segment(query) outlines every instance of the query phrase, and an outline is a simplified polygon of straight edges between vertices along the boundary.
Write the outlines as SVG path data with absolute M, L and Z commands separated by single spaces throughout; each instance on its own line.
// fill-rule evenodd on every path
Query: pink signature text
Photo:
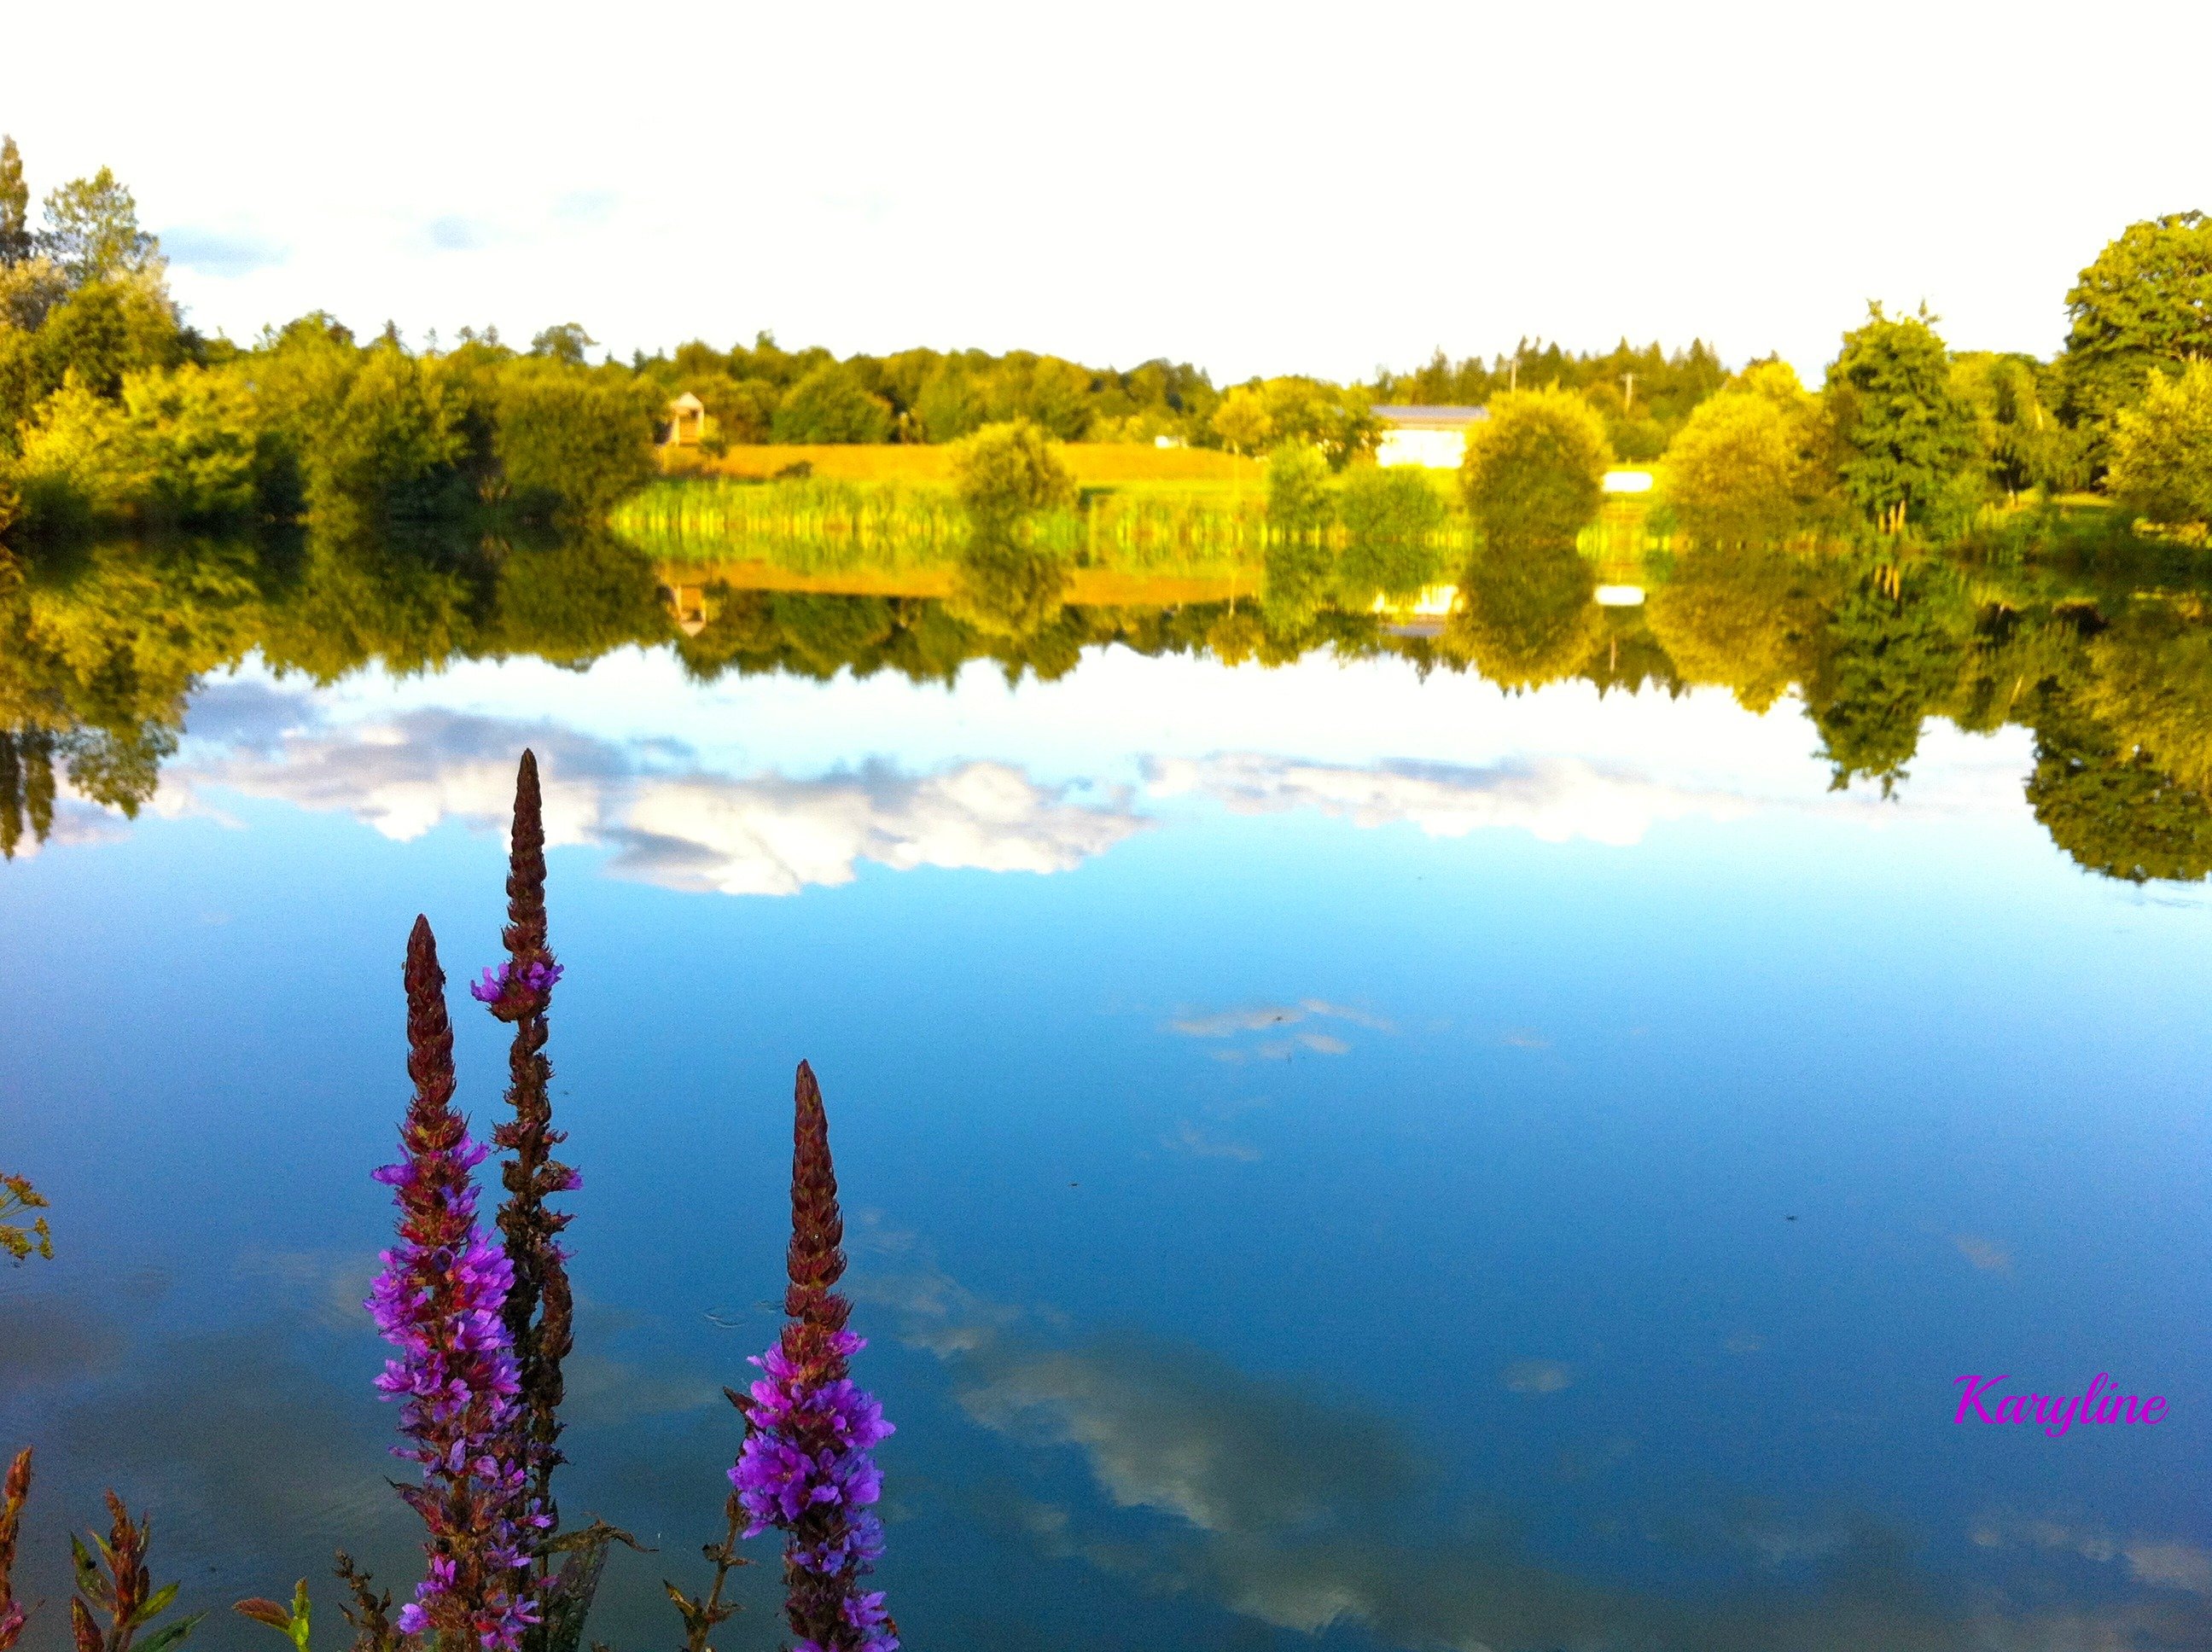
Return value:
M 2023 1424 L 2043 1426 L 2049 1437 L 2059 1437 L 2075 1424 L 2158 1424 L 2166 1416 L 2167 1400 L 2161 1395 L 2144 1400 L 2110 1386 L 2110 1374 L 2100 1372 L 2081 1394 L 2051 1396 L 2027 1394 L 1999 1394 L 1995 1390 L 2009 1380 L 2009 1373 L 1987 1376 L 1971 1373 L 1954 1379 L 1962 1390 L 1954 1424 L 1965 1424 L 1971 1419 L 1989 1424 Z

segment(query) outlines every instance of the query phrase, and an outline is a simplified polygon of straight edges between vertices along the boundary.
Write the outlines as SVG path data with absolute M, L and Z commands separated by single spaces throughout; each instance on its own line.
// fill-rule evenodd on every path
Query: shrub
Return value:
M 1319 449 L 1305 441 L 1285 442 L 1271 454 L 1267 465 L 1267 518 L 1269 527 L 1287 535 L 1300 536 L 1327 528 L 1334 515 L 1334 502 L 1328 489 L 1328 462 Z
M 1667 496 L 1692 538 L 1705 544 L 1768 544 L 1785 537 L 1796 524 L 1806 465 L 1802 454 L 1805 416 L 1778 398 L 1747 389 L 1727 389 L 1694 409 L 1668 453 Z
M 1352 470 L 1342 486 L 1338 502 L 1338 514 L 1350 538 L 1410 542 L 1423 539 L 1443 524 L 1446 506 L 1421 469 L 1414 466 L 1370 466 Z
M 2118 413 L 2107 485 L 2114 495 L 2136 513 L 2163 526 L 2212 521 L 2212 361 L 2189 362 L 2177 376 L 2152 371 L 2143 401 Z
M 1027 419 L 1018 419 L 984 427 L 955 444 L 951 466 L 955 492 L 962 504 L 975 518 L 1003 520 L 1044 510 L 1069 507 L 1075 501 L 1076 487 L 1042 429 Z
M 1506 393 L 1491 403 L 1491 417 L 1471 428 L 1460 474 L 1465 503 L 1478 525 L 1492 542 L 1568 544 L 1596 513 L 1602 499 L 1602 480 L 1611 458 L 1601 418 L 1581 396 L 1554 388 Z

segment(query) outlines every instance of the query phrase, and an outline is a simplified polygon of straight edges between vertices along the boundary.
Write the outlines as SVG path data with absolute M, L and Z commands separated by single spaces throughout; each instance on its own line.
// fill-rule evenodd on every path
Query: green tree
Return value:
M 2061 489 L 2087 485 L 2087 477 L 2082 435 L 2060 418 L 2055 407 L 2054 372 L 2029 355 L 1972 351 L 1954 357 L 1953 386 L 1972 411 L 1984 473 L 1989 483 L 2014 498 L 2034 488 Z
M 1037 512 L 1071 507 L 1076 501 L 1076 487 L 1042 428 L 1027 419 L 1019 419 L 983 427 L 958 441 L 951 458 L 955 495 L 975 521 L 1004 525 Z
M 32 256 L 33 241 L 28 223 L 28 192 L 18 147 L 12 136 L 0 135 L 0 267 L 15 264 Z
M 819 366 L 794 384 L 775 415 L 772 428 L 775 441 L 781 443 L 868 444 L 888 440 L 893 427 L 892 410 L 881 399 L 870 394 L 856 372 L 848 365 L 830 361 Z
M 1445 522 L 1446 505 L 1423 467 L 1361 465 L 1349 471 L 1337 496 L 1338 516 L 1345 529 L 1346 543 L 1338 564 L 1339 583 L 1348 607 L 1364 610 L 1377 594 L 1391 598 L 1411 597 L 1433 580 L 1441 566 L 1441 550 L 1431 540 Z
M 1612 460 L 1602 422 L 1584 398 L 1567 390 L 1548 389 L 1509 392 L 1492 402 L 1490 417 L 1470 428 L 1459 480 L 1468 511 L 1488 539 L 1494 543 L 1571 544 L 1583 526 L 1595 516 L 1601 502 L 1603 477 Z
M 1799 525 L 1810 484 L 1812 428 L 1818 410 L 1790 368 L 1778 363 L 1758 369 L 1755 380 L 1725 389 L 1692 410 L 1668 452 L 1667 496 L 1691 538 L 1702 545 L 1759 544 L 1782 540 Z
M 546 357 L 565 364 L 579 366 L 585 364 L 586 349 L 596 347 L 597 343 L 580 324 L 572 322 L 551 325 L 539 331 L 532 339 L 530 354 L 535 356 Z
M 1328 464 L 1318 448 L 1310 443 L 1291 441 L 1275 448 L 1266 464 L 1268 527 L 1288 538 L 1302 538 L 1325 531 L 1334 516 L 1334 506 L 1328 484 Z
M 51 310 L 31 342 L 38 393 L 49 393 L 72 375 L 94 393 L 112 398 L 119 395 L 125 374 L 135 370 L 177 365 L 185 359 L 187 341 L 177 323 L 174 309 L 155 287 L 142 280 L 98 280 L 81 286 Z
M 493 452 L 509 497 L 523 511 L 593 521 L 654 476 L 653 433 L 659 398 L 652 384 L 617 369 L 591 370 L 548 354 L 505 363 L 497 380 Z
M 2172 377 L 2153 368 L 2142 402 L 2118 412 L 2112 442 L 2107 488 L 2127 508 L 2153 522 L 2168 526 L 2212 522 L 2212 359 L 2191 361 Z
M 1842 350 L 1828 368 L 1825 391 L 1844 452 L 1837 469 L 1845 495 L 1885 532 L 1902 533 L 1910 522 L 1940 530 L 1960 513 L 1961 480 L 1975 452 L 1972 412 L 1953 388 L 1948 353 L 1925 308 L 1913 317 L 1890 318 L 1874 302 L 1867 323 L 1844 336 Z
M 159 276 L 163 265 L 157 238 L 139 229 L 132 193 L 116 180 L 111 170 L 104 166 L 92 178 L 74 180 L 49 193 L 43 205 L 47 226 L 44 239 L 47 249 L 77 285 L 126 276 Z
M 2149 371 L 2212 357 L 2212 223 L 2202 212 L 2190 211 L 2132 223 L 2084 269 L 2066 299 L 2071 323 L 2063 361 L 2069 410 L 2103 440 L 2118 411 L 2142 398 Z
M 363 354 L 338 405 L 316 422 L 307 457 L 307 502 L 312 512 L 364 512 L 372 516 L 422 518 L 449 507 L 465 446 L 455 400 L 421 360 L 391 344 L 380 343 Z

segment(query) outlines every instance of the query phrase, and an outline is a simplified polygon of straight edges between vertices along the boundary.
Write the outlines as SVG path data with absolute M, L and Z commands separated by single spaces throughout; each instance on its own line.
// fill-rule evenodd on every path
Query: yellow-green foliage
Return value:
M 234 374 L 194 367 L 171 371 L 141 371 L 125 375 L 119 402 L 100 398 L 72 375 L 23 428 L 13 477 L 31 522 L 49 524 L 117 517 L 179 522 L 203 521 L 247 515 L 255 507 L 258 445 L 249 393 Z
M 2212 794 L 2212 613 L 2200 598 L 2131 601 L 2111 628 L 2098 636 L 2088 649 L 2095 670 L 2082 697 L 2084 706 L 2110 727 L 2126 747 L 2140 749 L 2161 769 L 2201 793 Z
M 1494 542 L 1572 544 L 1578 531 L 1596 515 L 1602 500 L 1602 481 L 1612 459 L 1602 420 L 1585 398 L 1571 392 L 1550 388 L 1507 393 L 1491 404 L 1491 416 L 1470 429 L 1459 478 L 1468 512 L 1486 536 Z
M 1076 495 L 1075 484 L 1042 428 L 1030 420 L 1019 419 L 984 426 L 956 443 L 951 463 L 954 495 L 972 517 L 997 520 L 1073 507 Z
M 493 452 L 511 496 L 523 502 L 549 501 L 556 512 L 594 518 L 648 481 L 655 472 L 653 444 L 656 399 L 650 386 L 619 369 L 596 371 L 544 358 L 526 358 L 506 364 L 497 377 Z
M 1538 541 L 1488 544 L 1471 559 L 1461 575 L 1458 598 L 1438 643 L 1446 656 L 1473 665 L 1492 682 L 1517 691 L 1566 677 L 1585 663 L 1595 644 L 1605 612 L 1594 603 L 1596 568 L 1566 544 Z
M 2110 490 L 2129 507 L 2152 522 L 2166 525 L 2201 525 L 2212 519 L 2212 361 L 2191 361 L 2175 376 L 2153 371 L 2142 403 L 2117 415 L 2108 482 Z
M 1785 363 L 1762 363 L 1694 409 L 1667 453 L 1667 495 L 1691 538 L 1706 544 L 1759 544 L 1779 540 L 1798 525 L 1801 499 L 1809 486 L 1809 446 L 1818 406 Z

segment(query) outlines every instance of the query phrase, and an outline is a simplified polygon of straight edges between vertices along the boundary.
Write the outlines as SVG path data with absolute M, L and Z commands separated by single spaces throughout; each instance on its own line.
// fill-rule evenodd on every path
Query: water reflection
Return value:
M 152 799 L 205 680 L 256 656 L 275 675 L 331 684 L 373 663 L 401 676 L 472 660 L 529 656 L 579 669 L 625 647 L 670 646 L 694 680 L 783 672 L 824 681 L 843 671 L 951 683 L 970 660 L 993 661 L 1012 680 L 1059 680 L 1102 647 L 1276 666 L 1324 651 L 1346 659 L 1401 656 L 1419 671 L 1469 671 L 1516 692 L 1575 680 L 1629 693 L 1724 686 L 1747 710 L 1765 714 L 1794 693 L 1813 723 L 1834 786 L 1897 793 L 1932 720 L 1977 732 L 2019 725 L 2036 740 L 2026 804 L 2083 867 L 2134 882 L 2212 874 L 2212 595 L 2163 568 L 2149 581 L 1996 566 L 1707 547 L 1608 571 L 1557 537 L 1498 541 L 1447 571 L 1407 501 L 1376 498 L 1348 539 L 1286 535 L 1269 544 L 1248 587 L 1234 574 L 1117 574 L 1006 533 L 977 533 L 948 562 L 864 575 L 776 570 L 715 569 L 661 569 L 610 534 L 523 544 L 329 532 L 281 541 L 107 544 L 11 570 L 0 587 L 0 850 L 10 858 L 56 835 L 90 835 Z M 796 799 L 713 802 L 658 784 L 637 788 L 625 841 L 638 873 L 703 888 L 781 888 L 824 871 L 722 876 L 716 866 L 775 859 L 768 816 L 816 808 Z M 983 812 L 1012 825 L 1058 806 L 1001 776 L 897 783 L 879 775 L 854 780 L 818 806 L 850 821 L 850 853 L 892 864 L 1001 864 L 994 851 L 921 847 L 939 829 L 898 823 L 917 811 L 947 818 L 997 787 Z M 1108 841 L 1085 831 L 1083 848 L 1010 851 L 1006 865 L 1053 864 Z M 1608 579 L 1648 593 L 1639 607 L 1604 606 L 1594 598 Z M 455 733 L 423 730 L 439 752 Z

